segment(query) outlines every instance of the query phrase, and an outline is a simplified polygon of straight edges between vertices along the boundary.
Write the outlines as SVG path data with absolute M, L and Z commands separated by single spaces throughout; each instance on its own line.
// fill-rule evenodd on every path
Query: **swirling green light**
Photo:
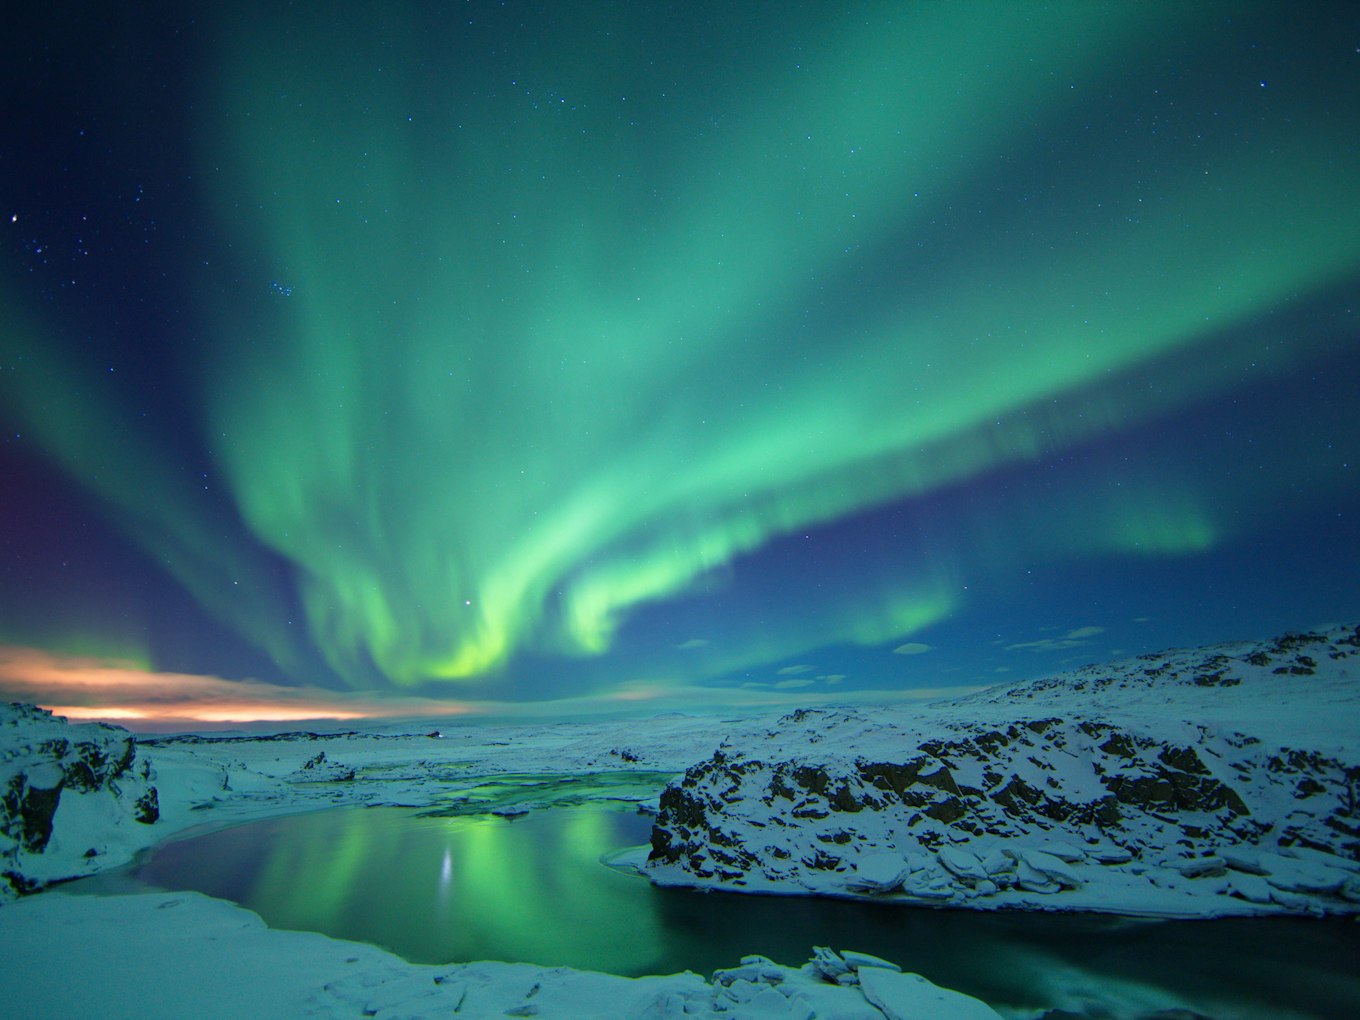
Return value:
M 523 647 L 575 654 L 603 653 L 632 606 L 684 592 L 699 576 L 778 535 L 1129 425 L 1225 384 L 1238 364 L 1201 365 L 1193 389 L 1167 373 L 1152 392 L 1126 393 L 1102 381 L 1144 371 L 1291 296 L 1331 282 L 1360 259 L 1354 202 L 1324 157 L 1293 162 L 1288 194 L 1254 147 L 1223 142 L 1198 161 L 1164 162 L 1155 202 L 1141 203 L 1119 151 L 1088 155 L 1084 173 L 975 228 L 949 206 L 976 200 L 954 182 L 991 171 L 1038 123 L 1070 130 L 1070 89 L 1110 87 L 1102 61 L 1111 50 L 1150 51 L 1195 21 L 1154 23 L 1130 9 L 1065 10 L 1060 22 L 1008 7 L 920 9 L 904 24 L 845 25 L 779 81 L 736 102 L 730 129 L 696 132 L 707 93 L 675 108 L 675 127 L 649 125 L 641 142 L 620 125 L 616 87 L 630 60 L 622 48 L 534 65 L 563 96 L 586 96 L 577 110 L 532 110 L 505 80 L 476 89 L 452 66 L 415 82 L 383 69 L 360 28 L 313 29 L 303 50 L 251 35 L 227 55 L 223 109 L 235 128 L 212 158 L 236 182 L 220 196 L 242 240 L 294 290 L 290 298 L 221 312 L 236 328 L 206 372 L 210 429 L 244 517 L 261 539 L 295 563 L 315 637 L 339 673 L 361 679 L 369 662 L 397 682 L 482 676 Z M 1139 531 L 1120 513 L 1088 521 L 1086 545 L 1168 551 L 1211 544 L 1214 524 L 1168 512 Z M 1340 143 L 1334 127 L 1274 121 L 1270 146 L 1294 154 Z M 825 279 L 863 296 L 867 307 L 801 315 Z M 656 153 L 685 150 L 680 171 L 650 163 Z
M 1360 256 L 1353 125 L 1310 95 L 1267 90 L 1212 61 L 1216 13 L 1203 5 L 870 5 L 859 18 L 752 8 L 704 19 L 638 4 L 628 16 L 592 7 L 482 33 L 477 20 L 402 9 L 222 14 L 196 102 L 200 177 L 219 226 L 200 297 L 205 343 L 189 352 L 198 440 L 223 474 L 239 521 L 227 521 L 167 468 L 165 447 L 135 428 L 109 428 L 130 412 L 47 344 L 47 327 L 4 293 L 5 349 L 24 351 L 25 371 L 0 380 L 53 459 L 114 507 L 123 526 L 195 596 L 303 680 L 279 599 L 239 597 L 269 588 L 273 558 L 221 538 L 242 528 L 290 569 L 313 645 L 354 686 L 487 677 L 521 654 L 595 656 L 612 649 L 637 608 L 684 596 L 775 540 L 893 501 L 930 496 L 1120 434 L 1325 353 L 1343 330 L 1273 337 L 1259 323 L 1354 276 Z M 1187 554 L 1210 550 L 1236 527 L 1205 479 L 1153 464 L 1122 490 L 1069 481 L 1058 491 L 963 514 L 936 558 L 895 562 L 878 578 L 779 625 L 745 621 L 744 636 L 704 653 L 710 673 L 827 644 L 892 642 L 959 611 L 964 561 Z M 1196 87 L 1152 108 L 1152 67 L 1179 66 Z M 1233 483 L 1259 503 L 1261 481 Z

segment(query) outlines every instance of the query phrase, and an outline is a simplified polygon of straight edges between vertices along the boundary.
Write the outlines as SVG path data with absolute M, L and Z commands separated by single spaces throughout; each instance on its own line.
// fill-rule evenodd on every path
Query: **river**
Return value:
M 118 876 L 79 882 L 93 892 L 126 882 L 173 890 L 194 890 L 243 904 L 277 928 L 308 930 L 384 946 L 413 962 L 438 963 L 486 959 L 575 967 L 631 975 L 713 971 L 754 952 L 792 966 L 806 961 L 814 944 L 874 953 L 1008 1011 L 1067 1010 L 1091 1018 L 1144 1018 L 1163 1010 L 1189 1010 L 1217 1020 L 1360 1017 L 1360 924 L 1342 920 L 1277 919 L 1165 922 L 1092 915 L 984 912 L 903 907 L 860 902 L 666 890 L 600 864 L 601 855 L 648 840 L 651 820 L 619 804 L 595 803 L 534 811 L 515 820 L 491 816 L 429 817 L 409 808 L 348 808 L 274 818 L 170 841 Z

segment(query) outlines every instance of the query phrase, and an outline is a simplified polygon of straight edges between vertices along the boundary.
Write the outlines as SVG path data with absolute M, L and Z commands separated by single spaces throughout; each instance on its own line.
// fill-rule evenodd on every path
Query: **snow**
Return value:
M 1043 880 L 1057 883 L 1062 886 L 1075 889 L 1082 885 L 1083 881 L 1072 867 L 1062 859 L 1040 850 L 1031 850 L 1021 849 L 1019 853 L 1020 874 L 1023 883 L 1026 869 L 1038 874 Z
M 1077 670 L 1028 684 L 995 688 L 931 706 L 799 710 L 763 732 L 728 742 L 663 791 L 647 872 L 657 884 L 764 893 L 797 893 L 983 909 L 1085 910 L 1163 917 L 1251 916 L 1284 913 L 1354 914 L 1360 894 L 1355 819 L 1360 740 L 1360 630 L 1347 626 L 1262 642 L 1172 652 Z M 1229 871 L 1265 877 L 1270 895 L 1258 883 L 1229 881 Z M 900 857 L 911 869 L 898 886 L 893 863 Z
M 855 865 L 855 876 L 847 882 L 851 888 L 868 892 L 887 892 L 899 887 L 910 872 L 910 867 L 902 855 L 890 852 L 865 854 L 858 859 Z
M 918 974 L 905 974 L 879 968 L 870 968 L 859 971 L 861 986 L 868 1001 L 879 1008 L 888 1020 L 1001 1020 L 1000 1015 L 978 999 L 951 990 L 939 988 Z
M 755 1020 L 774 1017 L 783 1020 L 883 1020 L 883 1016 L 943 1019 L 998 1016 L 975 999 L 945 990 L 913 975 L 910 981 L 882 982 L 878 975 L 902 977 L 865 954 L 837 955 L 823 948 L 821 960 L 835 959 L 842 974 L 858 974 L 858 984 L 829 984 L 815 964 L 792 969 L 755 956 L 707 981 L 694 974 L 628 978 L 577 970 L 490 962 L 435 966 L 416 966 L 378 948 L 307 933 L 270 930 L 250 911 L 195 893 L 155 893 L 124 896 L 82 896 L 53 891 L 0 908 L 0 949 L 7 971 L 5 1006 L 7 1015 L 56 1020 L 85 1016 L 177 1020 L 181 1018 L 424 1017 L 453 1013 L 472 1018 L 534 1016 L 564 1020 Z
M 423 968 L 378 949 L 307 933 L 270 930 L 248 910 L 196 894 L 72 895 L 57 889 L 13 899 L 34 887 L 115 867 L 145 848 L 188 830 L 334 806 L 391 804 L 510 815 L 588 800 L 620 800 L 656 814 L 664 845 L 669 813 L 687 797 L 720 820 L 728 844 L 706 843 L 701 832 L 673 862 L 636 847 L 609 856 L 608 865 L 642 872 L 658 884 L 985 909 L 1097 910 L 1170 917 L 1360 912 L 1360 868 L 1351 839 L 1360 735 L 1360 637 L 1352 626 L 1315 634 L 1142 657 L 925 706 L 846 708 L 721 719 L 675 715 L 645 720 L 492 726 L 451 723 L 435 739 L 428 723 L 363 732 L 163 737 L 135 744 L 117 727 L 69 724 L 31 706 L 0 707 L 0 872 L 0 960 L 4 960 L 7 1014 L 29 1016 L 423 1016 L 455 1010 L 466 1016 L 814 1018 L 993 1017 L 992 1008 L 865 954 L 818 949 L 801 969 L 750 956 L 709 980 L 690 974 L 633 979 L 573 970 L 487 962 Z

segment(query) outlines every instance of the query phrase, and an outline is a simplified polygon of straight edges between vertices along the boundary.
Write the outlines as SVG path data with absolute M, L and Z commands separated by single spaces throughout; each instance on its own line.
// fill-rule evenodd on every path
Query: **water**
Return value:
M 384 946 L 414 962 L 437 963 L 487 959 L 569 966 L 632 975 L 715 970 L 754 952 L 793 966 L 806 961 L 814 944 L 871 952 L 1007 1009 L 1065 1008 L 1094 1017 L 1145 1017 L 1160 1009 L 1188 1008 L 1215 1019 L 1360 1018 L 1360 924 L 1299 919 L 1156 922 L 1087 915 L 1005 914 L 906 908 L 871 903 L 664 890 L 599 864 L 601 854 L 648 840 L 650 820 L 618 805 L 596 804 L 542 810 L 514 820 L 487 816 L 425 817 L 407 808 L 353 808 L 270 819 L 163 844 L 132 869 L 137 881 L 161 888 L 196 890 L 248 906 L 274 927 L 316 931 Z

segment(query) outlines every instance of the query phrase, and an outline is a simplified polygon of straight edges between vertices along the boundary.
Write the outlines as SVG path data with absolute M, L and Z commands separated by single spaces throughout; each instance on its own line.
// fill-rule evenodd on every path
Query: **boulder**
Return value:
M 286 777 L 289 782 L 348 782 L 355 780 L 356 770 L 341 763 L 328 759 L 325 752 L 321 751 Z
M 1061 891 L 1062 887 L 1057 881 L 1050 876 L 1034 868 L 1022 859 L 1018 864 L 1017 875 L 1019 884 L 1021 888 L 1031 892 L 1046 893 L 1055 893 Z
M 1085 851 L 1068 843 L 1055 841 L 1050 841 L 1039 846 L 1039 851 L 1053 856 L 1066 863 L 1077 863 L 1083 861 L 1087 855 Z
M 889 852 L 863 854 L 856 862 L 854 873 L 846 880 L 846 885 L 853 890 L 874 893 L 886 893 L 900 887 L 910 872 L 910 866 L 901 854 Z
M 1022 850 L 1020 861 L 1022 868 L 1026 866 L 1031 870 L 1067 888 L 1078 888 L 1083 885 L 1083 881 L 1068 863 L 1046 852 L 1039 850 Z M 1022 869 L 1022 879 L 1024 874 Z
M 1133 859 L 1133 853 L 1126 848 L 1117 846 L 1103 846 L 1093 848 L 1088 851 L 1088 856 L 1099 863 L 1106 865 L 1113 865 L 1127 863 Z
M 989 878 L 989 873 L 977 856 L 967 849 L 947 845 L 939 851 L 938 858 L 943 867 L 960 879 L 970 883 L 985 881 Z
M 866 967 L 873 967 L 896 971 L 901 971 L 901 966 L 873 955 L 846 949 L 841 955 L 847 965 L 856 970 Z
M 1238 847 L 1222 849 L 1219 854 L 1229 869 L 1252 875 L 1263 876 L 1269 873 L 1268 869 L 1262 864 L 1261 855 L 1248 848 Z
M 1232 873 L 1228 879 L 1229 894 L 1253 903 L 1266 904 L 1272 902 L 1272 891 L 1268 882 L 1262 876 L 1245 873 Z
M 1226 869 L 1226 861 L 1219 855 L 1210 855 L 1191 859 L 1171 861 L 1169 865 L 1186 878 L 1196 878 L 1223 875 Z
M 982 864 L 989 877 L 995 878 L 996 876 L 1014 873 L 1016 869 L 1015 859 L 997 847 L 986 853 L 982 860 Z
M 810 964 L 819 975 L 828 981 L 834 981 L 843 974 L 850 973 L 852 969 L 837 952 L 827 947 L 814 947 L 813 954 Z

